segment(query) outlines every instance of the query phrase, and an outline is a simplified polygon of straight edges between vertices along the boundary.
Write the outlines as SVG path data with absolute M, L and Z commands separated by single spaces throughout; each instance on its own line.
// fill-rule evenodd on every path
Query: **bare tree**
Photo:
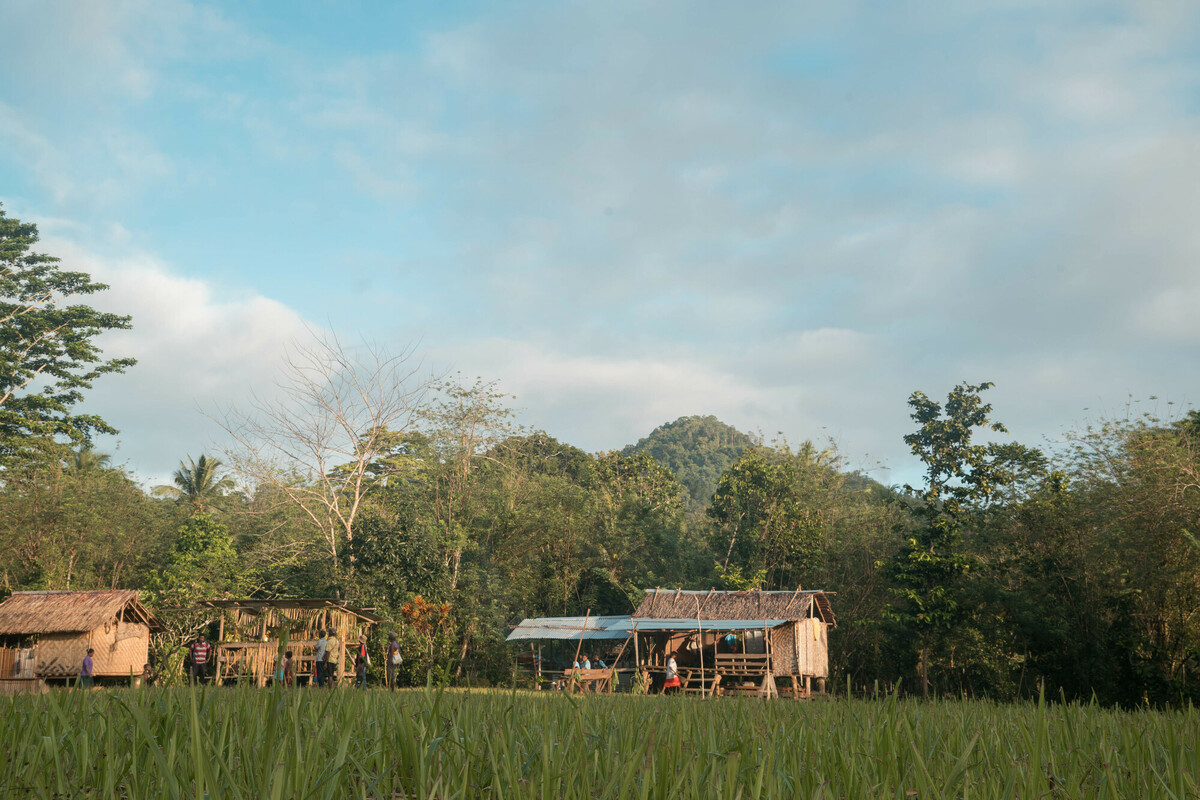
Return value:
M 420 377 L 421 364 L 414 361 L 411 347 L 396 353 L 368 342 L 352 350 L 344 347 L 335 335 L 315 335 L 313 344 L 294 347 L 285 359 L 277 399 L 265 399 L 256 392 L 246 410 L 231 409 L 214 418 L 236 442 L 227 455 L 233 469 L 247 481 L 259 486 L 270 486 L 301 510 L 303 517 L 319 530 L 336 566 L 340 543 L 353 540 L 353 522 L 372 483 L 369 467 L 386 453 L 396 434 L 413 428 L 435 377 Z

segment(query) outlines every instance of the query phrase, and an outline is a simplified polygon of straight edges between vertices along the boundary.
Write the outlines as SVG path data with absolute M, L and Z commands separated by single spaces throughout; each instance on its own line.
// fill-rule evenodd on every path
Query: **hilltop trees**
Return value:
M 97 415 L 75 413 L 74 408 L 99 375 L 122 371 L 136 362 L 131 358 L 103 360 L 94 339 L 104 331 L 129 328 L 130 317 L 97 311 L 86 304 L 65 304 L 70 297 L 95 293 L 108 288 L 84 273 L 61 270 L 58 258 L 30 251 L 39 239 L 36 225 L 7 217 L 0 207 L 0 465 L 44 454 L 46 443 L 56 441 L 74 445 L 89 444 L 94 433 L 115 433 L 114 429 Z
M 747 449 L 755 445 L 755 439 L 720 421 L 715 416 L 688 416 L 659 426 L 648 436 L 625 448 L 623 454 L 645 453 L 672 472 L 685 489 L 684 506 L 689 512 L 702 513 L 708 505 L 723 474 Z

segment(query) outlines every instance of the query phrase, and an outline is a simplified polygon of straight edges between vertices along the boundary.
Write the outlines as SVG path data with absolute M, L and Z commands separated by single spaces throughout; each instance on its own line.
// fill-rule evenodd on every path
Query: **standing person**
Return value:
M 147 662 L 144 666 L 141 676 L 141 681 L 140 686 L 143 688 L 153 685 L 157 678 L 157 675 L 151 671 L 150 665 Z
M 673 652 L 668 658 L 666 665 L 666 678 L 663 689 L 663 694 L 667 693 L 668 689 L 679 690 L 681 685 L 678 675 L 678 671 L 676 659 Z
M 316 645 L 314 655 L 314 676 L 316 684 L 319 688 L 324 685 L 325 677 L 325 657 L 327 649 L 327 644 L 326 631 L 319 628 L 317 632 L 319 636 Z
M 356 651 L 356 685 L 364 689 L 366 688 L 367 669 L 370 665 L 370 660 L 367 648 L 367 635 L 363 632 L 360 636 Z
M 338 677 L 337 672 L 337 668 L 340 661 L 339 643 L 336 635 L 334 629 L 329 629 L 326 643 L 324 677 L 325 684 L 331 688 L 335 685 L 335 681 Z
M 396 687 L 396 678 L 399 666 L 402 664 L 402 658 L 396 632 L 389 632 L 389 641 L 387 646 L 385 667 L 386 671 L 386 678 L 389 688 L 394 691 Z
M 282 667 L 283 677 L 283 684 L 288 687 L 294 686 L 293 652 L 289 650 L 285 652 L 285 656 Z
M 77 682 L 78 687 L 86 689 L 91 689 L 94 685 L 94 663 L 93 659 L 94 649 L 88 648 L 84 657 Z
M 196 642 L 192 644 L 189 651 L 191 664 L 190 669 L 190 683 L 203 683 L 206 678 L 211 647 L 207 641 L 204 633 L 200 633 Z

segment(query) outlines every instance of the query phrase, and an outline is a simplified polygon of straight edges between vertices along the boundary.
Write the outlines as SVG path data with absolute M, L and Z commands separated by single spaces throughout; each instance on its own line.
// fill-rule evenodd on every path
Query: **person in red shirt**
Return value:
M 190 659 L 190 682 L 195 683 L 201 683 L 205 681 L 212 647 L 207 642 L 204 634 L 200 633 L 196 642 L 192 644 L 189 651 Z

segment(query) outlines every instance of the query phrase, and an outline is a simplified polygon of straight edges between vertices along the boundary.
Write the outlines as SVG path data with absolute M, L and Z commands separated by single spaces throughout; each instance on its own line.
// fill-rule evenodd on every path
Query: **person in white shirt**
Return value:
M 314 675 L 317 687 L 324 686 L 325 678 L 325 656 L 327 645 L 326 631 L 323 629 L 318 629 L 319 637 L 316 644 L 314 655 L 315 659 L 314 668 Z
M 675 692 L 679 691 L 681 684 L 678 675 L 677 663 L 673 652 L 669 657 L 666 663 L 666 678 L 663 689 L 664 695 L 669 690 L 673 689 Z

